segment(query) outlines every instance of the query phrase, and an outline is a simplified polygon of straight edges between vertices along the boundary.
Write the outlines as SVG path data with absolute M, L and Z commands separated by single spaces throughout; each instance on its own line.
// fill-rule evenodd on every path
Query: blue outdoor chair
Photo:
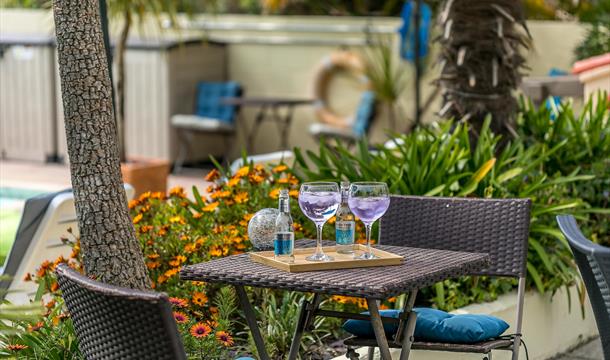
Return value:
M 194 139 L 194 134 L 217 134 L 222 135 L 226 143 L 229 137 L 235 133 L 235 119 L 239 110 L 239 106 L 222 103 L 222 98 L 229 98 L 240 97 L 244 94 L 241 85 L 236 82 L 200 82 L 197 86 L 197 92 L 195 113 L 191 115 L 176 115 L 172 116 L 171 123 L 173 127 L 177 129 L 178 135 L 181 141 L 178 155 L 175 161 L 174 170 L 180 170 L 191 151 L 191 145 Z
M 559 215 L 557 221 L 560 229 L 568 241 L 579 269 L 588 294 L 590 299 L 601 340 L 604 357 L 606 360 L 610 360 L 610 248 L 594 243 L 587 239 L 581 232 L 573 216 L 567 215 Z
M 376 114 L 376 105 L 375 96 L 372 91 L 365 91 L 362 95 L 355 115 L 351 127 L 339 127 L 322 123 L 315 123 L 311 125 L 309 130 L 311 135 L 318 139 L 322 138 L 326 139 L 333 138 L 345 141 L 349 144 L 353 144 L 368 134 L 372 122 Z

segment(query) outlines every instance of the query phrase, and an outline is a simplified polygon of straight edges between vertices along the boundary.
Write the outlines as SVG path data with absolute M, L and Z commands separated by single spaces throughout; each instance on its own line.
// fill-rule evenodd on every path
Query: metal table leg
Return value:
M 391 357 L 388 343 L 382 321 L 380 315 L 377 303 L 377 300 L 370 298 L 366 298 L 370 314 L 371 322 L 375 335 L 378 346 L 380 350 L 381 360 L 391 360 Z
M 298 320 L 294 335 L 291 344 L 288 360 L 294 360 L 297 358 L 300 347 L 300 343 L 302 336 L 305 331 L 309 330 L 312 323 L 314 319 L 314 314 L 318 307 L 321 301 L 321 298 L 319 294 L 315 294 L 312 302 L 305 300 L 302 302 Z
M 262 106 L 257 114 L 255 118 L 255 122 L 248 135 L 247 142 L 247 150 L 249 153 L 253 151 L 253 147 L 254 141 L 260 125 L 264 120 L 266 116 L 267 107 L 266 106 Z
M 417 315 L 412 311 L 415 301 L 417 293 L 417 290 L 415 290 L 410 292 L 407 300 L 404 305 L 403 310 L 403 314 L 408 314 L 406 322 L 402 319 L 395 339 L 396 342 L 401 342 L 401 351 L 400 360 L 407 360 L 409 357 L 412 344 L 414 340 L 413 336 L 415 328 Z
M 288 142 L 289 132 L 291 125 L 293 115 L 294 111 L 294 106 L 287 106 L 286 115 L 283 118 L 280 114 L 278 105 L 273 108 L 273 114 L 278 127 L 280 138 L 280 146 L 281 150 L 288 150 Z
M 239 285 L 234 285 L 243 311 L 248 325 L 251 331 L 258 353 L 260 360 L 270 360 L 265 347 L 264 342 L 257 324 L 256 317 L 249 300 L 246 292 L 243 286 Z

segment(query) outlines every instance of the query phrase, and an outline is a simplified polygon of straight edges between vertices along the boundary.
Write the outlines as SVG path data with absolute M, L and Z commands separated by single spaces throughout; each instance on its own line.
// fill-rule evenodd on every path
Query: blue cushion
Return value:
M 421 341 L 443 342 L 454 343 L 474 343 L 498 337 L 510 326 L 504 321 L 498 318 L 487 315 L 474 315 L 470 314 L 458 315 L 454 315 L 439 310 L 427 308 L 413 308 L 417 315 L 417 321 L 414 335 L 416 340 Z M 357 336 L 369 338 L 374 338 L 374 333 L 372 327 L 369 321 L 361 320 L 348 320 L 343 324 L 343 329 Z M 395 334 L 399 324 L 384 324 L 384 328 L 387 336 L 391 336 Z M 401 310 L 381 310 L 380 314 L 387 317 L 398 318 Z M 362 314 L 368 314 L 367 311 Z
M 357 138 L 364 136 L 370 125 L 370 123 L 374 114 L 375 100 L 375 94 L 371 91 L 365 91 L 362 95 L 356 112 L 354 121 L 352 125 L 352 128 Z
M 222 98 L 229 97 L 236 97 L 241 96 L 241 86 L 236 82 L 200 82 L 197 87 L 197 97 L 195 114 L 202 117 L 216 119 L 228 123 L 233 123 L 237 107 L 233 105 L 225 105 L 221 102 Z

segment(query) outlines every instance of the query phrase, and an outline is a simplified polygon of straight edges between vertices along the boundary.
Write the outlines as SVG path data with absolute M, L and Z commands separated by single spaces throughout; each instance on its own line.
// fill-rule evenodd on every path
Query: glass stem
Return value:
M 367 243 L 367 253 L 370 255 L 372 255 L 371 242 L 371 232 L 372 224 L 365 224 L 366 233 Z
M 316 224 L 317 232 L 317 237 L 316 254 L 324 254 L 324 253 L 322 249 L 322 233 L 323 225 L 325 224 Z

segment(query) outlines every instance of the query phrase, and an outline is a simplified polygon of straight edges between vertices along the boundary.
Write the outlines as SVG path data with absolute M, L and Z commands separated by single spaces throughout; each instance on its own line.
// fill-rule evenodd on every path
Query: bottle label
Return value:
M 336 243 L 339 245 L 351 245 L 354 243 L 355 233 L 355 221 L 336 221 Z
M 294 232 L 279 232 L 275 234 L 274 245 L 274 253 L 276 256 L 281 255 L 292 255 L 293 251 L 294 243 Z

